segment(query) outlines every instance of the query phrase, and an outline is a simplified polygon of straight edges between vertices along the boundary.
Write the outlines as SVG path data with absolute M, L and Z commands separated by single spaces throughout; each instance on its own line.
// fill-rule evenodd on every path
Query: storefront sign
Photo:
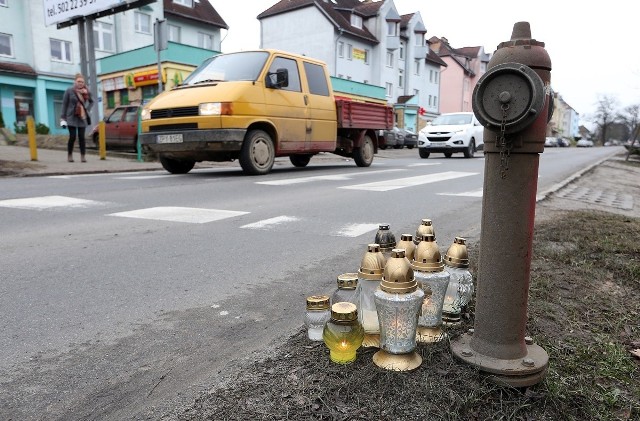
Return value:
M 152 85 L 158 83 L 158 70 L 153 70 L 144 72 L 130 73 L 124 76 L 125 83 L 128 87 L 132 88 L 136 88 L 142 86 Z M 166 82 L 166 75 L 164 71 L 162 75 L 163 83 Z
M 353 59 L 361 60 L 366 61 L 366 51 L 361 49 L 353 48 L 352 53 Z

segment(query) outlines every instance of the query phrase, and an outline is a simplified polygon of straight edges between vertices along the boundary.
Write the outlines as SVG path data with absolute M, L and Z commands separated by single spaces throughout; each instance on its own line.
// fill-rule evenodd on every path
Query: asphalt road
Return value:
M 337 274 L 357 271 L 367 244 L 372 242 L 379 223 L 388 223 L 398 239 L 402 233 L 414 234 L 422 218 L 432 218 L 440 250 L 444 252 L 456 236 L 466 236 L 471 243 L 479 238 L 484 159 L 445 158 L 438 153 L 423 161 L 414 150 L 384 151 L 369 168 L 357 168 L 352 161 L 336 157 L 314 160 L 301 170 L 283 162 L 268 176 L 246 177 L 234 165 L 200 170 L 180 176 L 159 172 L 10 179 L 0 179 L 0 236 L 1 240 L 0 324 L 4 338 L 0 343 L 0 419 L 156 419 L 222 378 L 231 366 L 245 358 L 255 358 L 302 325 L 305 296 L 333 291 Z M 548 148 L 540 159 L 539 193 L 613 152 L 603 148 Z

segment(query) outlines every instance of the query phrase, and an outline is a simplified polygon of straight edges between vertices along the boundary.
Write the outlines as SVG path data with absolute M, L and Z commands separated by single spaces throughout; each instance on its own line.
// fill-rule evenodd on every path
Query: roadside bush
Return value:
M 14 122 L 14 132 L 17 134 L 25 134 L 27 133 L 27 129 L 26 125 L 22 126 L 18 125 L 18 123 L 16 122 Z
M 1 111 L 0 112 L 0 128 L 5 128 L 5 124 L 3 119 L 3 115 Z
M 48 126 L 42 123 L 38 123 L 35 128 L 37 134 L 49 134 L 50 132 L 50 130 Z

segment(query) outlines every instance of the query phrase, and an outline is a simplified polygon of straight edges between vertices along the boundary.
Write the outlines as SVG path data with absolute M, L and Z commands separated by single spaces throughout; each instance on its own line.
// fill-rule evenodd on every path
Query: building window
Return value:
M 428 98 L 428 105 L 431 106 L 432 106 L 432 95 L 429 95 Z
M 53 102 L 53 106 L 54 116 L 62 116 L 62 112 L 63 94 L 55 94 L 52 96 Z
M 386 97 L 392 97 L 393 86 L 392 84 L 387 82 L 386 84 L 385 82 L 386 93 Z
M 176 42 L 180 43 L 181 28 L 178 26 L 169 24 L 168 27 L 168 41 Z
M 405 49 L 404 47 L 404 43 L 400 43 L 399 54 L 399 60 L 404 60 L 404 53 Z
M 58 40 L 54 39 L 50 39 L 50 49 L 51 57 L 53 60 L 71 63 L 71 43 L 67 41 Z
M 404 78 L 403 71 L 401 68 L 399 71 L 398 83 L 398 87 L 402 88 L 404 85 Z
M 95 21 L 93 27 L 94 41 L 94 45 L 96 49 L 104 51 L 113 51 L 113 25 L 109 23 Z
M 130 103 L 128 93 L 129 93 L 128 89 L 120 89 L 119 92 L 120 100 L 120 104 L 123 105 L 127 105 Z
M 419 96 L 419 91 L 418 89 L 414 89 L 413 91 L 413 95 L 415 96 Z
M 394 56 L 393 52 L 389 51 L 387 51 L 386 56 L 386 66 L 389 67 L 393 67 L 394 63 Z
M 433 106 L 437 108 L 438 104 L 437 106 L 438 102 L 438 97 L 436 96 L 434 96 L 434 101 Z
M 193 8 L 193 0 L 173 0 L 173 3 L 188 7 Z
M 388 21 L 387 24 L 387 35 L 390 36 L 396 36 L 398 35 L 398 31 L 397 29 L 398 27 L 398 23 L 393 21 Z
M 424 46 L 424 35 L 420 34 L 421 33 L 416 33 L 415 41 L 415 45 L 418 46 Z
M 110 91 L 106 92 L 106 99 L 107 107 L 108 109 L 112 109 L 115 108 L 115 91 Z
M 439 81 L 438 82 L 439 77 L 439 73 L 438 71 L 434 71 L 434 83 L 438 83 Z
M 362 26 L 363 22 L 362 17 L 354 14 L 351 14 L 351 17 L 350 22 L 352 26 L 357 28 L 362 29 Z
M 369 60 L 370 54 L 370 50 L 366 49 L 364 51 L 364 60 L 365 64 L 369 64 L 370 62 L 370 58 Z
M 8 34 L 1 34 L 0 32 L 0 56 L 4 56 L 13 57 L 13 53 L 12 36 Z
M 351 44 L 347 44 L 347 56 L 348 60 L 352 60 L 353 56 L 353 46 Z
M 420 60 L 416 60 L 415 63 L 415 72 L 414 72 L 416 75 L 420 75 L 420 64 L 421 64 Z
M 153 84 L 155 85 L 151 85 L 143 86 L 141 87 L 142 93 L 142 97 L 143 101 L 146 100 L 150 100 L 156 96 L 158 95 L 159 91 L 158 84 Z
M 151 16 L 140 12 L 134 12 L 135 26 L 135 31 L 141 33 L 147 34 L 151 34 Z
M 433 72 L 434 74 L 433 70 L 429 70 L 429 82 L 432 83 L 433 83 Z
M 344 56 L 344 42 L 339 42 L 338 45 L 338 57 L 343 58 Z
M 198 47 L 206 49 L 213 50 L 213 36 L 209 34 L 198 32 Z

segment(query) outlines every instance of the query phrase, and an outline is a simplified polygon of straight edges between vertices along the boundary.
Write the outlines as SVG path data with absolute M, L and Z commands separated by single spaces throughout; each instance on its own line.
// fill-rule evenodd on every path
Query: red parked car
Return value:
M 137 152 L 138 118 L 139 105 L 127 105 L 115 108 L 109 116 L 104 119 L 105 124 L 106 144 L 108 149 L 124 148 L 132 150 Z M 96 124 L 91 133 L 91 137 L 96 147 L 98 147 L 99 135 L 98 130 L 99 126 Z

